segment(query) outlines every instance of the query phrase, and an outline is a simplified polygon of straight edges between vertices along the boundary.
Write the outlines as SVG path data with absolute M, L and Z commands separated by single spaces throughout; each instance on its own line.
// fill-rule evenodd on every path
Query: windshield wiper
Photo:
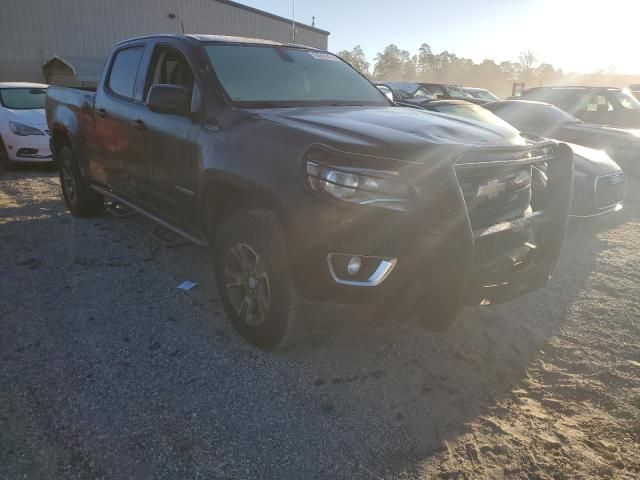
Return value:
M 292 105 L 282 104 L 276 102 L 262 101 L 250 101 L 252 102 L 247 102 L 242 105 L 245 108 L 296 108 Z
M 328 106 L 364 106 L 364 104 L 352 102 L 336 102 L 328 104 Z

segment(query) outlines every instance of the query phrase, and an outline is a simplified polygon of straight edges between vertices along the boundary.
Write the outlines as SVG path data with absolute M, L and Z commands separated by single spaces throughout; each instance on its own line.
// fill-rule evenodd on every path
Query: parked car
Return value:
M 471 95 L 472 97 L 489 102 L 494 101 L 498 101 L 501 99 L 489 90 L 480 88 L 470 87 L 463 87 L 463 91 Z
M 640 132 L 636 130 L 631 130 L 594 124 L 583 122 L 554 106 L 546 103 L 527 101 L 513 100 L 492 103 L 484 106 L 520 130 L 537 134 L 541 136 L 605 151 L 625 172 L 629 176 L 640 176 Z
M 407 82 L 373 82 L 376 87 L 392 101 L 398 105 L 419 108 L 423 103 L 435 100 L 435 97 L 433 96 L 422 87 L 419 84 Z
M 590 87 L 537 87 L 524 92 L 520 98 L 524 100 L 539 101 L 552 104 L 584 122 L 603 125 L 615 126 L 623 128 L 640 128 L 640 102 L 626 90 L 618 88 Z
M 469 102 L 481 105 L 487 102 L 487 100 L 476 98 L 472 95 L 464 90 L 464 88 L 458 85 L 431 83 L 418 83 L 421 86 L 437 99 L 459 99 L 469 101 Z
M 573 197 L 571 215 L 577 217 L 589 217 L 621 210 L 626 188 L 626 178 L 621 168 L 608 156 L 606 152 L 571 143 L 568 143 L 574 153 Z M 536 141 L 541 141 L 545 137 L 560 141 L 546 130 L 528 126 L 536 116 L 536 109 L 528 110 L 524 116 L 512 121 L 513 115 L 501 115 L 501 109 L 497 107 L 494 115 L 492 105 L 508 104 L 516 102 L 500 102 L 489 104 L 483 107 L 459 100 L 432 101 L 424 107 L 429 110 L 465 118 L 488 124 L 501 129 L 516 129 L 524 133 L 530 138 L 533 133 Z M 545 167 L 534 169 L 534 178 L 542 185 L 546 184 Z M 554 113 L 564 117 L 569 115 L 549 104 L 541 104 L 553 109 Z M 547 119 L 550 117 L 549 112 L 542 111 L 540 115 Z
M 9 168 L 13 162 L 39 162 L 52 161 L 52 156 L 49 146 L 49 132 L 46 121 L 44 107 L 47 85 L 34 83 L 0 82 L 0 171 Z
M 62 191 L 69 210 L 76 216 L 99 215 L 105 197 L 131 208 L 200 245 L 211 245 L 220 298 L 230 320 L 241 335 L 258 346 L 272 348 L 291 343 L 300 324 L 295 313 L 298 298 L 351 303 L 372 302 L 396 316 L 403 311 L 421 315 L 434 328 L 448 327 L 462 305 L 482 305 L 510 300 L 545 284 L 557 260 L 564 234 L 571 198 L 572 153 L 568 147 L 550 142 L 527 143 L 522 137 L 454 118 L 395 106 L 356 70 L 333 54 L 310 48 L 252 39 L 193 35 L 161 35 L 133 39 L 117 44 L 110 53 L 96 93 L 50 86 L 46 104 L 54 154 L 60 167 Z M 549 164 L 549 182 L 545 192 L 531 191 L 531 169 L 538 164 Z
M 640 84 L 634 84 L 629 87 L 629 89 L 631 92 L 636 98 L 636 99 L 640 100 Z

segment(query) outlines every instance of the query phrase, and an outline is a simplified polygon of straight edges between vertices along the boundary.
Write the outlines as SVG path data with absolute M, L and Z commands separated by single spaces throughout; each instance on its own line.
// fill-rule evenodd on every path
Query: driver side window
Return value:
M 187 60 L 183 54 L 175 48 L 162 45 L 158 45 L 155 49 L 152 59 L 145 88 L 144 97 L 146 99 L 152 86 L 158 84 L 167 84 L 181 86 L 185 88 L 191 93 L 192 101 L 192 110 L 196 107 L 197 99 L 199 96 L 194 74 Z

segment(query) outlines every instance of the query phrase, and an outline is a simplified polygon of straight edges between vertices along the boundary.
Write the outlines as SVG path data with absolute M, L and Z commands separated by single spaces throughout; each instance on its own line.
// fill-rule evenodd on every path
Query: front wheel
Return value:
M 103 208 L 104 204 L 104 198 L 93 190 L 86 181 L 79 168 L 74 154 L 70 147 L 66 145 L 61 147 L 58 157 L 60 172 L 60 178 L 63 195 L 68 208 L 73 215 L 80 217 L 90 217 L 98 215 Z
M 296 296 L 290 279 L 281 228 L 277 218 L 272 212 L 263 210 L 252 210 L 235 215 L 224 221 L 216 230 L 216 240 L 214 249 L 216 277 L 220 296 L 226 313 L 231 322 L 240 335 L 256 346 L 267 349 L 282 348 L 295 342 L 299 335 L 299 329 L 296 316 Z

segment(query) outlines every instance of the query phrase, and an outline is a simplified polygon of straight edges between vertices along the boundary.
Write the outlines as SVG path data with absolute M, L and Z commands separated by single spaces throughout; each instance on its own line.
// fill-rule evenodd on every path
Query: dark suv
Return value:
M 539 101 L 552 104 L 583 121 L 589 123 L 615 126 L 625 128 L 640 128 L 640 102 L 626 90 L 618 88 L 590 87 L 537 87 L 529 90 L 522 95 L 521 99 Z
M 461 306 L 507 301 L 546 283 L 558 257 L 570 206 L 573 159 L 570 148 L 550 142 L 530 143 L 513 131 L 505 132 L 458 119 L 394 106 L 376 87 L 334 54 L 309 48 L 250 39 L 193 35 L 168 35 L 131 39 L 113 47 L 96 93 L 51 86 L 45 106 L 66 204 L 75 216 L 99 215 L 105 198 L 124 204 L 199 244 L 211 246 L 220 297 L 230 320 L 244 338 L 265 348 L 288 344 L 299 330 L 298 298 L 334 302 L 373 302 L 390 315 L 418 313 L 436 329 L 449 325 Z M 549 164 L 549 182 L 543 191 L 532 191 L 532 168 L 538 164 Z

